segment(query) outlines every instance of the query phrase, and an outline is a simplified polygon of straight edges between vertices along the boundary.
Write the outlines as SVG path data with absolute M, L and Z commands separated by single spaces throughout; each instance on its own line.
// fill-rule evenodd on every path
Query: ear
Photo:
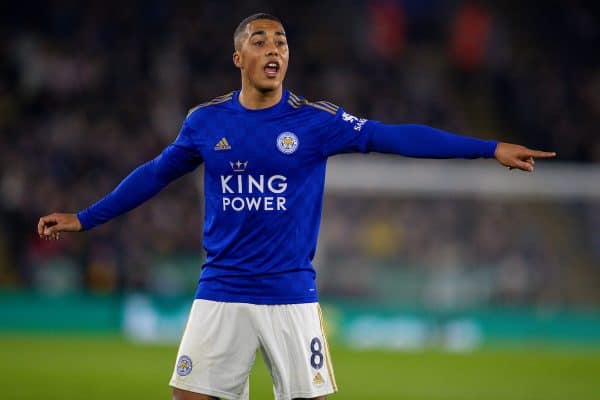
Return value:
M 234 51 L 232 59 L 234 64 L 237 68 L 242 69 L 241 55 L 237 50 L 235 51 Z

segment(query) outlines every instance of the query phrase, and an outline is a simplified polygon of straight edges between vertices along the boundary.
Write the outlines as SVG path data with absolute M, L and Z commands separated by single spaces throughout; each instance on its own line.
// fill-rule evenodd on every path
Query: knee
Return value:
M 172 400 L 218 400 L 218 398 L 202 394 L 192 392 L 183 390 L 176 388 L 172 388 Z
M 309 399 L 300 398 L 292 399 L 295 400 L 326 400 L 326 396 L 319 396 L 321 397 L 317 397 Z
M 186 393 L 190 393 L 176 388 L 172 388 L 172 400 L 185 400 L 189 398 Z

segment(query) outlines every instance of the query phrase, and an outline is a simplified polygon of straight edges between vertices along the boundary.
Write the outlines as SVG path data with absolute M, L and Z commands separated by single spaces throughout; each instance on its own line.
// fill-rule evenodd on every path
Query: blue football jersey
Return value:
M 205 216 L 203 245 L 207 256 L 201 272 L 196 298 L 230 302 L 246 302 L 258 304 L 291 304 L 317 301 L 316 274 L 311 262 L 315 254 L 321 215 L 327 157 L 336 153 L 365 151 L 369 122 L 346 113 L 339 107 L 328 102 L 310 102 L 284 89 L 280 102 L 270 108 L 255 110 L 246 109 L 238 101 L 238 91 L 217 98 L 190 111 L 177 138 L 173 144 L 201 158 L 204 163 Z
M 311 263 L 315 253 L 320 220 L 327 158 L 338 153 L 371 151 L 416 157 L 439 158 L 494 158 L 497 142 L 461 136 L 426 126 L 412 124 L 388 125 L 352 116 L 329 102 L 310 102 L 285 90 L 279 103 L 266 109 L 246 110 L 238 101 L 238 91 L 221 96 L 190 111 L 177 138 L 157 157 L 136 168 L 111 192 L 94 204 L 77 213 L 83 229 L 88 230 L 132 209 L 149 199 L 177 178 L 191 171 L 204 162 L 205 204 L 204 245 L 207 257 L 201 273 L 196 297 L 208 300 L 262 304 L 289 304 L 316 301 L 315 271 Z

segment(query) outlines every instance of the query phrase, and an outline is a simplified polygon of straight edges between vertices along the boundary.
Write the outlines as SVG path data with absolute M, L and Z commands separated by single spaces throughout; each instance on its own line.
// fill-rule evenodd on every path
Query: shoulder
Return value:
M 212 111 L 215 106 L 221 105 L 231 101 L 233 97 L 234 92 L 233 91 L 226 94 L 216 97 L 211 100 L 197 105 L 189 110 L 187 114 L 186 119 L 197 115 L 202 113 L 202 111 Z
M 293 108 L 300 110 L 313 111 L 319 114 L 326 113 L 332 115 L 336 115 L 340 107 L 328 101 L 310 101 L 301 96 L 299 96 L 290 91 L 287 103 Z

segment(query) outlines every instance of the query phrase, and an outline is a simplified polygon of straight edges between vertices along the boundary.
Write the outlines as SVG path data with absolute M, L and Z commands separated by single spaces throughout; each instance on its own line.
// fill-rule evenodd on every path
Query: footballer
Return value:
M 313 265 L 322 208 L 327 158 L 341 153 L 376 152 L 423 158 L 495 158 L 501 165 L 532 172 L 535 158 L 554 157 L 555 153 L 532 150 L 522 146 L 461 136 L 425 126 L 412 124 L 392 125 L 353 116 L 337 105 L 324 101 L 310 101 L 282 87 L 290 56 L 285 29 L 278 17 L 260 13 L 244 19 L 234 32 L 233 63 L 241 72 L 241 89 L 215 98 L 190 110 L 176 139 L 154 159 L 138 167 L 104 198 L 75 214 L 53 213 L 39 219 L 38 232 L 43 239 L 58 239 L 61 232 L 89 230 L 136 207 L 156 194 L 172 181 L 204 164 L 205 212 L 203 243 L 206 255 L 188 322 L 182 337 L 170 382 L 175 400 L 247 399 L 249 395 L 249 375 L 257 350 L 261 351 L 272 375 L 276 399 L 322 399 L 337 391 L 337 387 L 319 305 Z

